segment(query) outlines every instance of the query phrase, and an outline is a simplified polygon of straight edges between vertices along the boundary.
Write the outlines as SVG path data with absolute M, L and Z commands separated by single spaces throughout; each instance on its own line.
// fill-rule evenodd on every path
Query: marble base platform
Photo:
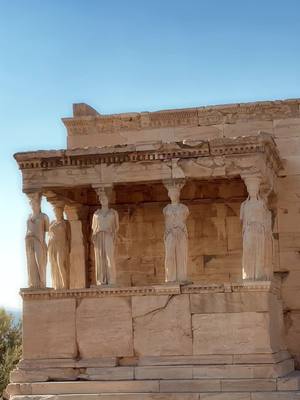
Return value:
M 209 400 L 293 400 L 300 399 L 300 373 L 294 373 L 285 378 L 263 379 L 192 379 L 142 380 L 98 382 L 56 382 L 21 384 L 10 384 L 8 388 L 11 395 L 11 400 Z
M 12 375 L 8 390 L 14 400 L 111 399 L 133 400 L 138 399 L 173 399 L 251 400 L 270 399 L 300 399 L 300 378 L 294 371 L 294 363 L 285 347 L 282 312 L 282 306 L 276 281 L 212 285 L 166 285 L 143 287 L 105 287 L 58 291 L 50 290 L 34 291 L 26 289 L 21 291 L 24 306 L 23 319 L 23 358 Z

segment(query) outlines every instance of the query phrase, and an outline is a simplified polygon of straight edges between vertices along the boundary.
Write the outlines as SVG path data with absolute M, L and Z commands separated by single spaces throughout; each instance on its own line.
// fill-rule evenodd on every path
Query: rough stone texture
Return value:
M 241 293 L 211 293 L 195 294 L 190 296 L 191 302 L 191 310 L 192 314 L 219 313 L 228 313 L 253 312 L 259 312 L 268 311 L 269 309 L 270 293 Z
M 126 297 L 116 298 L 90 299 L 83 299 L 77 309 L 76 316 L 76 328 L 79 353 L 82 358 L 93 358 L 109 356 L 129 356 L 133 355 L 132 327 L 131 306 L 131 299 Z
M 134 338 L 134 353 L 140 356 L 147 355 L 192 355 L 192 349 L 191 315 L 189 309 L 189 295 L 182 295 L 178 296 L 164 296 L 132 297 L 132 307 Z
M 27 300 L 23 304 L 23 331 L 27 333 L 23 335 L 23 358 L 34 359 L 72 358 L 76 356 L 77 352 L 76 344 L 75 317 L 76 299 L 52 299 L 39 302 Z
M 275 343 L 272 347 L 269 335 L 273 333 L 269 330 L 270 319 L 267 313 L 246 312 L 239 314 L 235 313 L 209 314 L 195 314 L 192 316 L 193 336 L 193 354 L 228 354 L 235 353 L 239 354 L 256 353 L 263 353 L 274 352 L 279 350 L 280 343 Z

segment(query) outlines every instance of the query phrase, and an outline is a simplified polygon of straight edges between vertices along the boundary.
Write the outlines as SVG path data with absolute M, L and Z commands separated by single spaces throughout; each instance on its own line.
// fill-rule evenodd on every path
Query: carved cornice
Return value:
M 18 153 L 14 156 L 22 170 L 43 169 L 50 169 L 70 167 L 91 167 L 101 164 L 120 164 L 126 162 L 136 163 L 141 162 L 169 161 L 175 158 L 180 159 L 242 155 L 261 153 L 265 153 L 268 163 L 272 163 L 272 168 L 276 171 L 282 168 L 281 162 L 276 145 L 270 134 L 265 133 L 261 133 L 255 136 L 215 139 L 208 141 L 186 141 L 170 143 L 156 143 L 148 144 L 146 150 L 144 145 L 122 145 L 99 148 L 91 148 L 68 150 L 38 151 L 32 152 Z
M 152 286 L 130 287 L 93 287 L 85 289 L 56 290 L 52 289 L 21 289 L 20 294 L 24 300 L 37 299 L 45 299 L 82 298 L 122 297 L 153 295 L 169 295 L 190 294 L 213 293 L 238 292 L 270 292 L 279 295 L 280 293 L 280 287 L 277 281 L 256 281 L 254 282 L 250 282 L 215 284 L 196 284 L 182 285 L 174 283 L 175 284 L 165 284 Z
M 270 292 L 279 295 L 280 293 L 280 286 L 276 280 L 272 281 L 249 281 L 234 283 L 208 284 L 195 284 L 183 286 L 181 288 L 181 293 L 189 294 L 206 293 L 217 293 L 240 292 Z
M 299 98 L 287 100 L 271 101 L 223 105 L 184 109 L 178 109 L 152 112 L 132 113 L 109 115 L 101 115 L 94 110 L 93 114 L 89 110 L 91 107 L 87 105 L 81 105 L 82 112 L 78 113 L 72 118 L 63 118 L 62 120 L 68 130 L 69 135 L 103 134 L 130 130 L 135 131 L 143 129 L 152 129 L 173 127 L 218 125 L 257 120 L 262 120 L 269 121 L 276 118 L 288 118 L 300 116 L 299 108 L 300 102 Z
M 180 284 L 175 284 L 173 285 L 160 285 L 152 286 L 130 287 L 117 287 L 119 286 L 111 287 L 107 286 L 105 287 L 97 286 L 85 289 L 53 290 L 55 289 L 21 289 L 20 293 L 23 299 L 33 299 L 38 298 L 42 299 L 61 298 L 90 298 L 113 297 L 143 296 L 146 295 L 169 295 L 180 294 Z

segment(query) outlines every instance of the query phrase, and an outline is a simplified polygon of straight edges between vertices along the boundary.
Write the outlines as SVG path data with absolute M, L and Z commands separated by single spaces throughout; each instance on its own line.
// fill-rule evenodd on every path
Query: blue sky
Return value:
M 26 217 L 30 210 L 21 189 L 20 174 L 12 157 L 13 152 L 37 149 L 63 148 L 66 144 L 66 132 L 59 118 L 71 115 L 72 103 L 86 102 L 102 113 L 151 110 L 225 103 L 300 97 L 300 0 L 253 0 L 249 1 L 197 0 L 138 0 L 96 0 L 0 0 L 0 160 L 1 182 L 0 213 L 0 305 L 19 308 L 18 288 L 26 285 L 25 252 L 23 242 Z M 44 209 L 51 214 L 47 204 Z

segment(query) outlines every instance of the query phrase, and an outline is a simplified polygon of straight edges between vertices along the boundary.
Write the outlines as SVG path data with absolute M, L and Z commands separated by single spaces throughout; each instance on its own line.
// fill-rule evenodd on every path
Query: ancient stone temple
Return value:
M 300 114 L 300 99 L 153 112 L 102 115 L 86 104 L 74 104 L 74 117 L 62 119 L 68 132 L 67 149 L 19 153 L 14 155 L 22 174 L 24 192 L 28 197 L 32 212 L 28 219 L 25 239 L 28 274 L 28 288 L 20 289 L 23 300 L 23 357 L 16 370 L 12 372 L 8 390 L 13 400 L 151 400 L 283 400 L 300 399 L 300 355 Z M 42 196 L 53 206 L 55 217 L 51 222 L 41 208 Z M 51 282 L 46 281 L 48 267 L 51 273 Z

